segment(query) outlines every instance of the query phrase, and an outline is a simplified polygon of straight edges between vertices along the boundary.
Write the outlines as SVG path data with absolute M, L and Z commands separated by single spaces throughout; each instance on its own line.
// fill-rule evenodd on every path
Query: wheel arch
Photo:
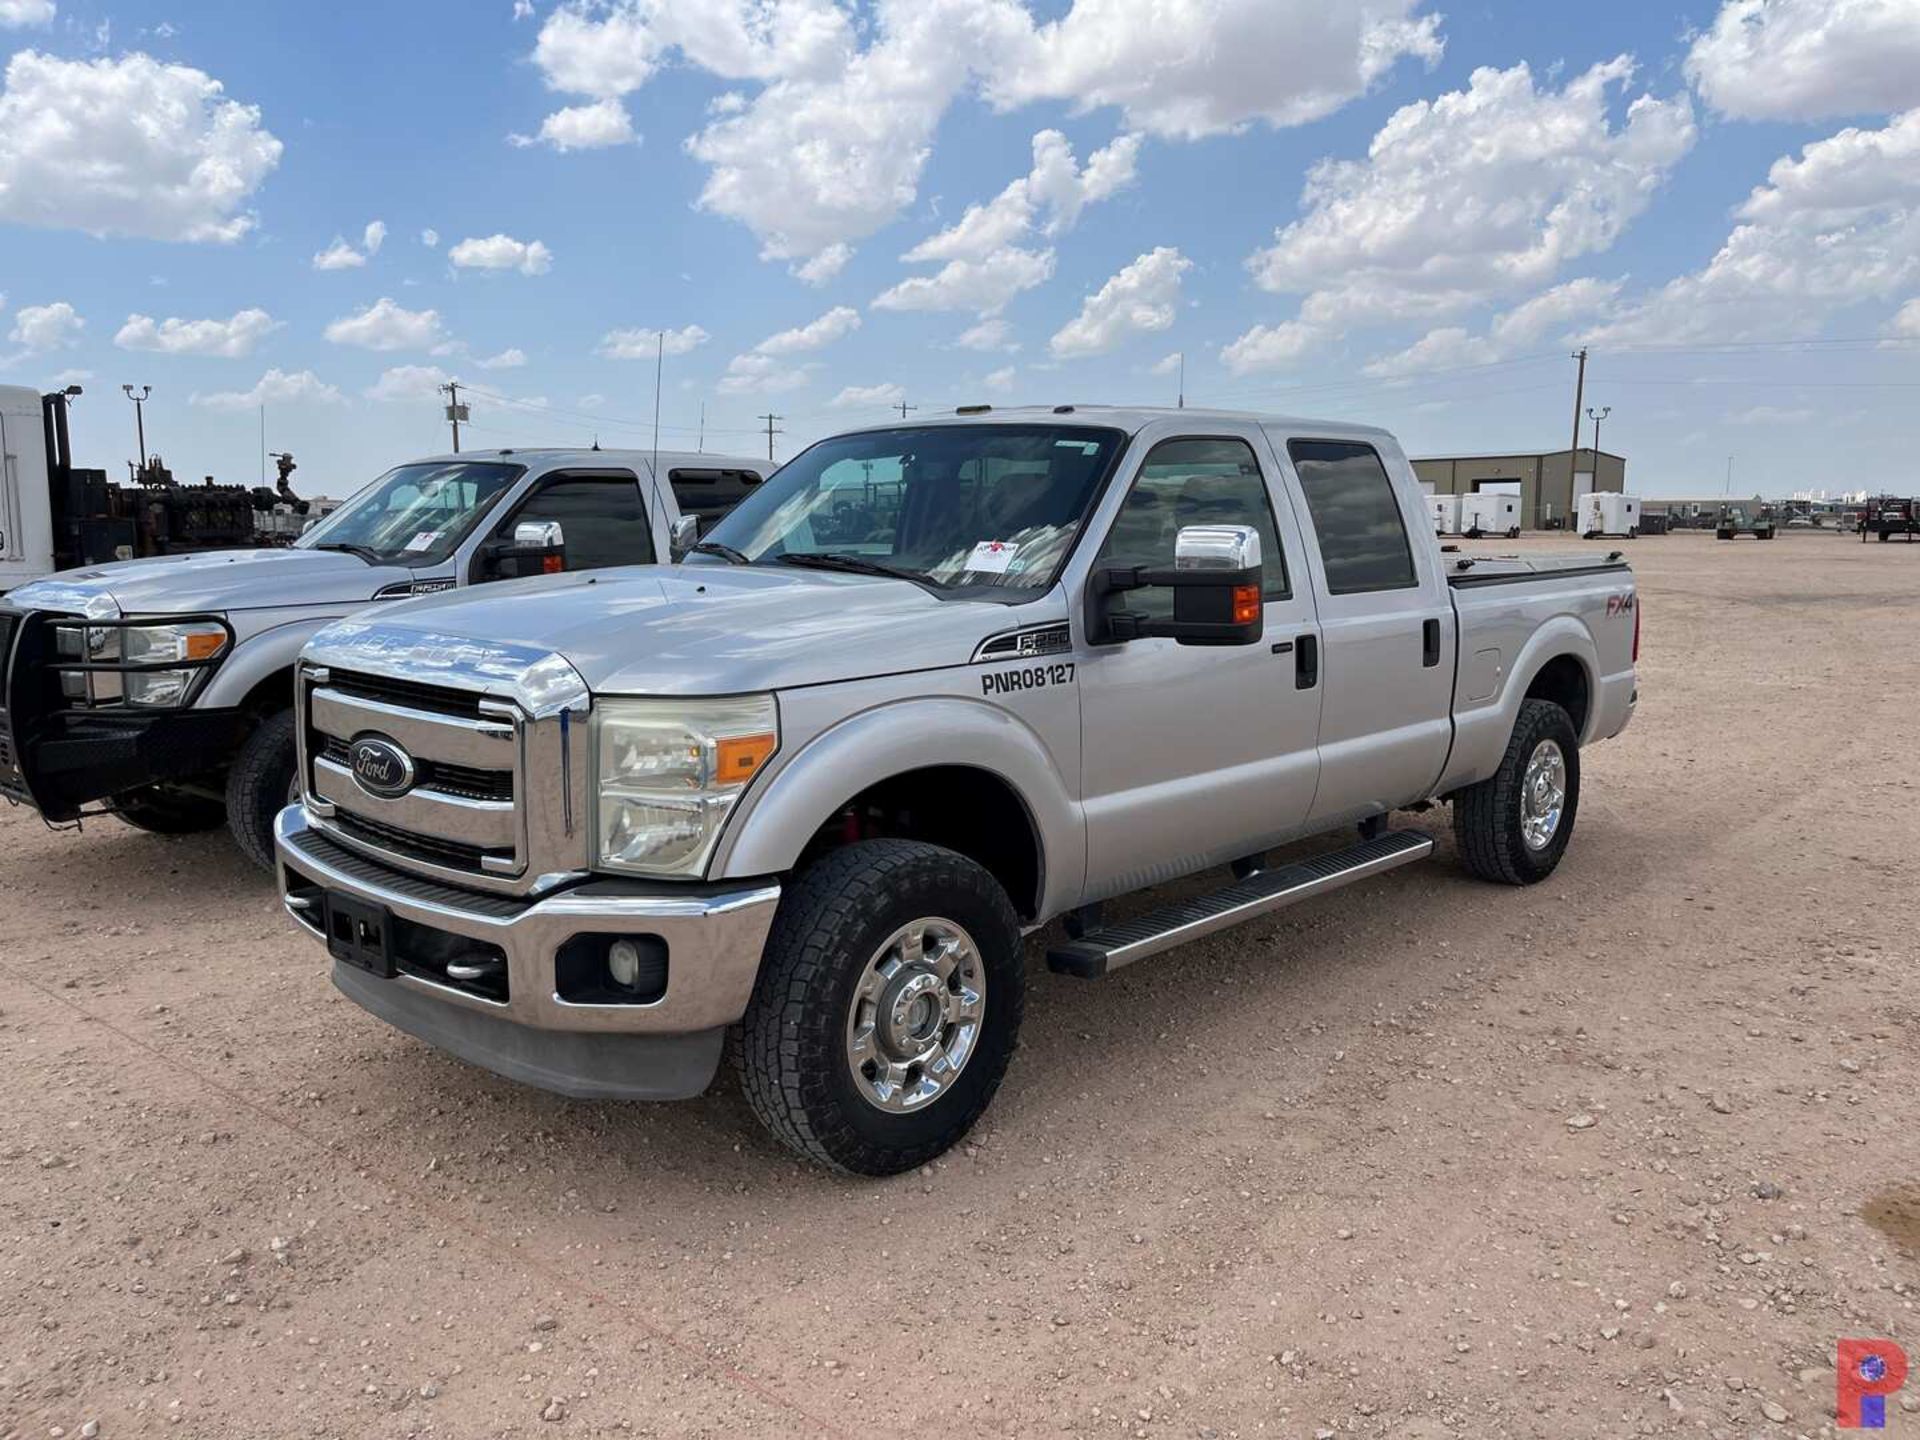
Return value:
M 956 698 L 897 701 L 853 716 L 806 742 L 731 819 L 709 872 L 715 879 L 787 873 L 843 842 L 883 836 L 929 840 L 968 855 L 998 877 L 1022 920 L 1034 922 L 1075 903 L 1085 875 L 1084 831 L 1066 785 L 1038 736 L 1006 712 Z

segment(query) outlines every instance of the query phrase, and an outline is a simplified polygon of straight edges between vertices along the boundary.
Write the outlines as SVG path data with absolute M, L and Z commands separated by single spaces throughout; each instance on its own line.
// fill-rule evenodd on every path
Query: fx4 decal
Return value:
M 1613 617 L 1629 613 L 1634 609 L 1635 599 L 1634 594 L 1608 595 L 1606 606 L 1606 616 Z

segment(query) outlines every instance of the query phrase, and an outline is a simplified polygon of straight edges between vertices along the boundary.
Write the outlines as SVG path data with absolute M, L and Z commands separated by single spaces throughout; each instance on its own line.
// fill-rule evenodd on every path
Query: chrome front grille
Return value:
M 303 803 L 314 826 L 337 843 L 398 870 L 464 888 L 516 895 L 536 895 L 587 871 L 588 696 L 584 682 L 561 657 L 531 647 L 434 634 L 387 623 L 349 619 L 324 629 L 309 646 L 298 672 L 299 738 Z M 355 774 L 355 741 L 385 742 L 361 748 L 359 759 L 404 751 L 400 777 Z

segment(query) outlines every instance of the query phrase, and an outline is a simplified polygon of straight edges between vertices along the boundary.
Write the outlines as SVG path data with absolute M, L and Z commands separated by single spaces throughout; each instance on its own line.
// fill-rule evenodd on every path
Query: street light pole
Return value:
M 1600 446 L 1601 424 L 1611 411 L 1611 406 L 1602 407 L 1597 411 L 1589 406 L 1586 411 L 1587 416 L 1594 421 L 1595 427 L 1594 438 L 1595 472 L 1597 477 Z
M 151 385 L 142 385 L 137 395 L 132 384 L 123 384 L 122 388 L 125 395 L 135 404 L 138 449 L 136 464 L 136 473 L 143 472 L 147 464 L 147 453 L 144 438 L 144 424 L 143 411 L 144 401 L 151 396 Z

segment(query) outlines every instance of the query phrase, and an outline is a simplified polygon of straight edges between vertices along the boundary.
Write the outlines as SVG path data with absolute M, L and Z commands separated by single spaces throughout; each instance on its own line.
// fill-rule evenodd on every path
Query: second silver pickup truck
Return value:
M 677 1098 L 710 1084 L 732 1031 L 746 1097 L 774 1134 L 802 1153 L 851 1172 L 890 1173 L 923 1163 L 963 1136 L 990 1101 L 1013 1055 L 1024 1002 L 1023 935 L 1060 920 L 1051 967 L 1088 978 L 1430 854 L 1430 834 L 1385 825 L 1391 811 L 1447 800 L 1461 859 L 1488 880 L 1526 885 L 1553 873 L 1575 827 L 1582 747 L 1619 733 L 1634 713 L 1639 612 L 1631 572 L 1608 552 L 1526 560 L 1444 554 L 1401 446 L 1381 429 L 1246 414 L 1056 406 L 860 430 L 821 441 L 791 461 L 717 526 L 686 564 L 519 581 L 397 604 L 331 624 L 305 648 L 295 685 L 301 802 L 280 814 L 276 838 L 285 906 L 333 953 L 336 986 L 388 1022 L 497 1073 L 578 1097 Z M 1110 919 L 1106 901 L 1218 866 L 1228 871 L 1211 891 Z M 1273 849 L 1319 833 L 1339 839 L 1306 861 L 1269 863 Z

